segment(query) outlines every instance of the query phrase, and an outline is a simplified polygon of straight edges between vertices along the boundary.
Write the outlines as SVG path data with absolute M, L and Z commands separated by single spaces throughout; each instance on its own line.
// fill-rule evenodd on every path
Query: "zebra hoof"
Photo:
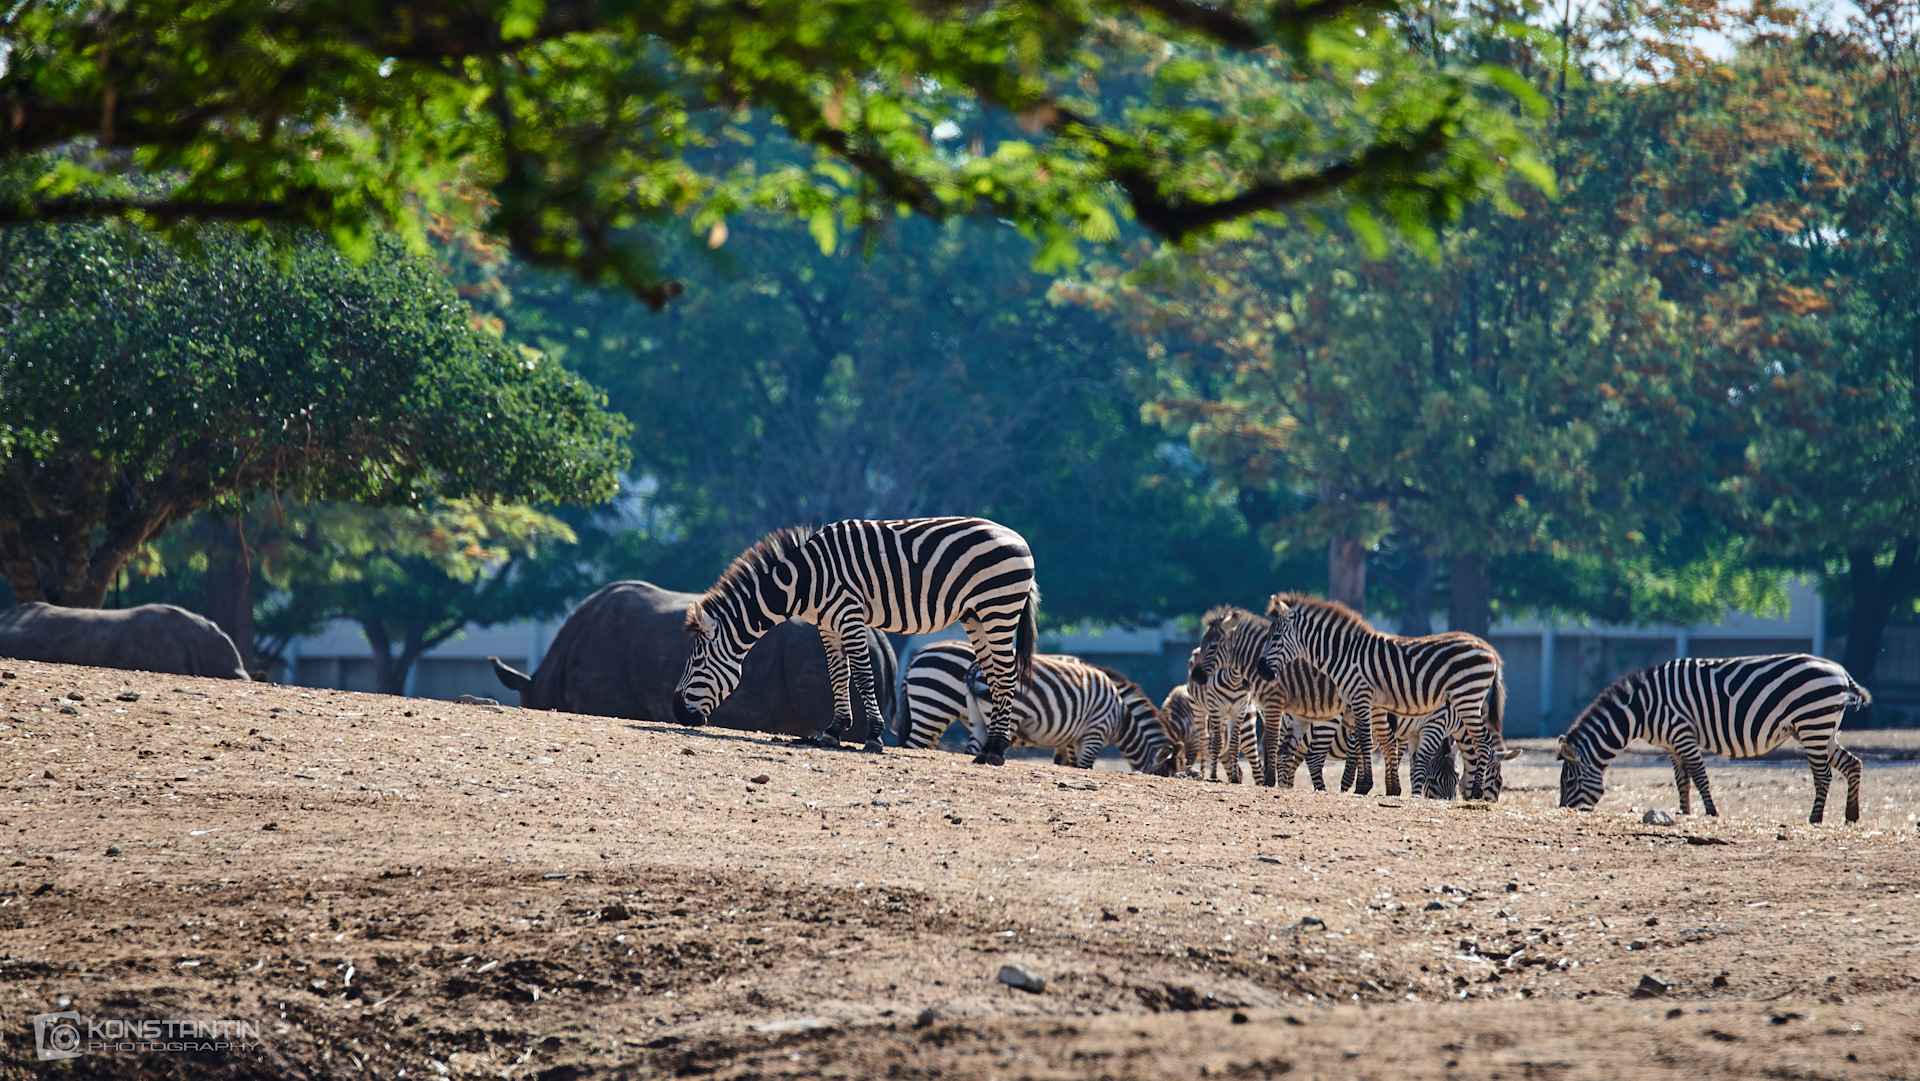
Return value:
M 799 745 L 826 749 L 838 749 L 842 746 L 840 740 L 831 733 L 821 732 L 799 739 Z
M 972 760 L 975 765 L 985 765 L 1000 766 L 1004 765 L 1004 758 L 1002 754 L 990 751 L 981 753 Z
M 863 752 L 868 753 L 877 754 L 884 753 L 884 745 L 879 739 L 869 739 L 862 747 Z

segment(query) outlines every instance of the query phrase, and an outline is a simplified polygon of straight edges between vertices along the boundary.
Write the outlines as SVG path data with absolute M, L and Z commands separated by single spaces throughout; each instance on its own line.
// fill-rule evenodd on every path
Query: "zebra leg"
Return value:
M 1717 810 L 1712 798 L 1701 752 L 1691 722 L 1683 719 L 1677 726 L 1683 730 L 1674 741 L 1673 753 L 1699 792 L 1706 815 L 1717 817 Z
M 1400 781 L 1400 764 L 1403 748 L 1397 728 L 1398 719 L 1392 714 L 1383 712 L 1383 737 L 1381 741 L 1381 748 L 1385 773 L 1385 794 L 1390 797 L 1397 797 L 1403 794 Z
M 885 748 L 880 736 L 884 722 L 880 715 L 871 663 L 870 640 L 865 623 L 850 619 L 842 623 L 840 637 L 850 676 L 848 731 L 843 729 L 842 736 L 856 728 L 864 734 L 863 750 L 869 753 L 882 753 Z
M 1845 813 L 1845 821 L 1850 823 L 1858 821 L 1860 814 L 1860 790 L 1862 779 L 1862 766 L 1857 756 L 1835 744 L 1832 748 L 1832 760 L 1848 783 L 1848 792 Z
M 998 766 L 1004 764 L 1004 753 L 1016 737 L 1018 727 L 1014 714 L 1015 700 L 1020 690 L 1013 636 L 1010 632 L 997 641 L 988 639 L 985 626 L 975 617 L 963 617 L 961 621 L 991 693 L 992 705 L 986 740 L 973 763 Z
M 1206 750 L 1208 757 L 1208 764 L 1205 779 L 1211 782 L 1220 782 L 1221 763 L 1225 750 L 1226 732 L 1223 726 L 1227 723 L 1227 717 L 1231 715 L 1232 706 L 1221 711 L 1220 716 L 1216 717 L 1212 709 L 1206 710 Z
M 1690 787 L 1691 783 L 1687 772 L 1678 756 L 1670 756 L 1678 795 L 1679 813 L 1683 815 L 1691 814 L 1690 805 Z
M 1276 787 L 1293 788 L 1295 777 L 1303 756 L 1303 734 L 1301 726 L 1290 723 L 1284 730 L 1283 743 L 1273 764 L 1272 785 Z
M 1459 721 L 1459 742 L 1462 758 L 1460 785 L 1462 797 L 1469 800 L 1487 799 L 1492 761 L 1487 730 L 1486 695 L 1479 700 L 1455 701 L 1450 703 Z
M 1357 779 L 1358 769 L 1358 761 L 1350 754 L 1344 761 L 1339 791 L 1346 792 L 1352 789 Z
M 1355 764 L 1356 772 L 1353 790 L 1356 795 L 1369 795 L 1373 789 L 1372 758 L 1373 747 L 1372 730 L 1372 705 L 1369 697 L 1363 693 L 1350 703 L 1354 723 L 1349 754 L 1349 760 Z
M 1824 812 L 1832 777 L 1832 760 L 1830 754 L 1817 754 L 1810 752 L 1808 758 L 1814 785 L 1814 796 L 1812 810 L 1809 820 L 1810 824 L 1820 824 L 1824 818 Z
M 823 620 L 820 628 L 834 699 L 834 718 L 826 730 L 805 738 L 801 743 L 832 749 L 840 748 L 840 736 L 845 734 L 851 722 L 852 712 L 851 704 L 852 688 L 850 668 L 840 631 Z

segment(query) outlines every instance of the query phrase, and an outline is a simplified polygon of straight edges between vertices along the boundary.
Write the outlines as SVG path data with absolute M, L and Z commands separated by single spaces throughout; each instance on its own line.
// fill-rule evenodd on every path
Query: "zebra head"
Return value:
M 1561 760 L 1560 799 L 1559 806 L 1592 811 L 1604 791 L 1604 767 L 1562 739 L 1558 747 L 1558 755 Z
M 685 629 L 695 644 L 676 687 L 672 706 L 675 719 L 680 723 L 692 726 L 704 725 L 707 717 L 738 687 L 745 656 L 752 643 L 729 629 L 735 621 L 715 618 L 705 599 L 689 608 Z
M 1281 667 L 1304 654 L 1304 647 L 1292 607 L 1277 594 L 1270 599 L 1268 616 L 1271 621 L 1271 631 L 1262 654 L 1263 678 L 1272 679 Z
M 1243 609 L 1224 606 L 1210 611 L 1203 617 L 1204 632 L 1200 644 L 1189 657 L 1188 695 L 1196 712 L 1211 717 L 1224 716 L 1230 706 L 1244 698 L 1254 678 L 1271 678 L 1271 672 L 1262 672 L 1261 667 L 1267 630 L 1266 621 Z

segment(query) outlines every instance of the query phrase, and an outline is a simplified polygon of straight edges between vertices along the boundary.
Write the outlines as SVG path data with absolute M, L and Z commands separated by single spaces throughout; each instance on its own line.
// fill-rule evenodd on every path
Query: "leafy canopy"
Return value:
M 951 4 L 882 0 L 684 0 L 402 0 L 136 0 L 20 5 L 4 30 L 11 52 L 1 86 L 11 119 L 0 127 L 0 222 L 127 214 L 162 224 L 207 220 L 290 220 L 318 227 L 363 253 L 381 224 L 418 236 L 421 214 L 459 203 L 448 194 L 483 192 L 491 229 L 525 258 L 631 288 L 655 304 L 676 295 L 641 227 L 689 214 L 702 230 L 752 206 L 800 216 L 826 251 L 839 231 L 895 212 L 1004 218 L 1043 243 L 1043 264 L 1068 260 L 1077 241 L 1108 242 L 1128 215 L 1162 237 L 1204 236 L 1306 200 L 1339 194 L 1359 223 L 1392 222 L 1421 238 L 1517 170 L 1542 187 L 1551 182 L 1505 110 L 1487 107 L 1488 94 L 1540 99 L 1502 67 L 1417 48 L 1420 16 L 1386 0 L 1202 4 L 1184 0 L 1085 0 Z
M 261 491 L 380 504 L 417 504 L 431 494 L 488 501 L 598 501 L 610 494 L 626 458 L 623 421 L 603 411 L 599 392 L 549 359 L 484 333 L 435 267 L 383 239 L 368 262 L 356 266 L 331 247 L 306 238 L 276 247 L 223 230 L 204 233 L 195 256 L 118 226 L 70 225 L 0 229 L 0 559 L 17 599 L 97 606 L 126 558 L 168 525 L 206 506 Z

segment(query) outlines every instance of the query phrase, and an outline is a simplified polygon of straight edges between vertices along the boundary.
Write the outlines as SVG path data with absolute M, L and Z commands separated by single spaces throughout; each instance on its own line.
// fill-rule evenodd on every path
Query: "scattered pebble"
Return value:
M 1648 974 L 1643 974 L 1639 982 L 1629 997 L 1633 999 L 1645 999 L 1664 996 L 1672 990 L 1672 986 Z
M 1044 991 L 1048 980 L 1026 967 L 1018 964 L 1002 965 L 997 977 L 999 982 L 1014 988 L 1036 994 Z
M 1659 826 L 1672 826 L 1676 824 L 1673 816 L 1662 810 L 1650 807 L 1642 816 L 1642 823 Z

